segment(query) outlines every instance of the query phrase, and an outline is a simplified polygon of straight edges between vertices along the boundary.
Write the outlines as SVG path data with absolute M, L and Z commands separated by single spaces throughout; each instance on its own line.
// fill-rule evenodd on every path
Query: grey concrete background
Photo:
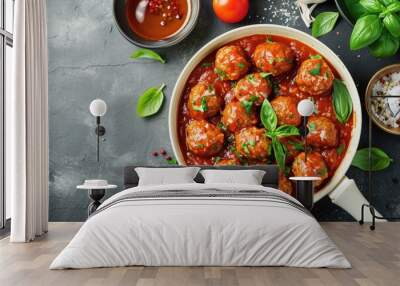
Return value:
M 294 1 L 265 0 L 251 1 L 251 12 L 245 21 L 236 25 L 222 24 L 213 14 L 209 1 L 203 1 L 199 22 L 193 33 L 179 45 L 158 51 L 168 59 L 168 64 L 162 65 L 157 63 L 131 60 L 128 58 L 136 48 L 125 40 L 115 26 L 112 14 L 112 0 L 48 0 L 49 93 L 50 147 L 50 221 L 81 221 L 86 219 L 86 208 L 88 201 L 86 192 L 75 188 L 86 178 L 104 178 L 115 184 L 122 185 L 122 168 L 127 165 L 138 164 L 150 165 L 165 164 L 160 158 L 152 158 L 151 152 L 162 147 L 171 151 L 167 126 L 167 121 L 169 98 L 177 77 L 186 63 L 196 51 L 214 37 L 236 27 L 256 23 L 274 23 L 293 27 L 309 32 L 301 21 L 294 7 Z M 400 205 L 399 168 L 400 152 L 399 137 L 387 134 L 374 127 L 374 145 L 383 148 L 396 162 L 388 169 L 374 175 L 374 202 L 379 210 L 387 216 L 400 216 Z M 351 72 L 359 88 L 361 100 L 367 83 L 372 74 L 381 67 L 400 61 L 400 56 L 382 60 L 373 59 L 366 51 L 358 52 L 349 52 L 348 41 L 351 28 L 342 18 L 332 33 L 320 39 L 341 57 Z M 163 82 L 167 84 L 165 105 L 159 114 L 146 121 L 135 116 L 135 107 L 138 95 L 149 87 L 158 85 Z M 101 163 L 96 163 L 96 138 L 94 132 L 95 120 L 90 114 L 88 108 L 91 101 L 96 98 L 102 98 L 107 102 L 109 110 L 102 121 L 107 130 L 105 138 L 101 145 Z M 329 199 L 324 199 L 316 205 L 314 212 L 319 220 L 349 220 L 350 216 L 330 203 Z M 353 168 L 348 171 L 349 177 L 355 178 L 363 193 L 367 191 L 367 174 Z M 332 0 L 328 3 L 320 6 L 319 11 L 336 9 Z M 361 148 L 367 145 L 367 128 L 364 122 Z

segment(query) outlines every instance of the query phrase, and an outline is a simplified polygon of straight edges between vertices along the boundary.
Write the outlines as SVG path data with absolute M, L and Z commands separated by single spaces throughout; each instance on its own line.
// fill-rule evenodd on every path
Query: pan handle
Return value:
M 329 195 L 332 202 L 347 212 L 358 222 L 361 218 L 361 208 L 363 204 L 370 204 L 360 191 L 357 186 L 354 180 L 347 177 L 344 177 L 340 183 L 336 187 Z M 369 211 L 365 211 L 364 222 L 372 222 L 372 217 Z M 377 211 L 375 215 L 381 216 Z M 377 221 L 387 221 L 381 219 Z

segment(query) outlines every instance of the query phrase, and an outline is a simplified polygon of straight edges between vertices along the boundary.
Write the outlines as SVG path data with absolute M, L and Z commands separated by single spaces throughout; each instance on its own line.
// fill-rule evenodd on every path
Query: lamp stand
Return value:
M 97 136 L 97 162 L 99 162 L 100 154 L 100 150 L 99 152 L 100 146 L 99 147 L 100 142 L 100 137 L 104 136 L 105 132 L 105 128 L 101 125 L 100 124 L 100 116 L 96 116 L 96 122 L 97 126 L 96 127 L 95 132 Z

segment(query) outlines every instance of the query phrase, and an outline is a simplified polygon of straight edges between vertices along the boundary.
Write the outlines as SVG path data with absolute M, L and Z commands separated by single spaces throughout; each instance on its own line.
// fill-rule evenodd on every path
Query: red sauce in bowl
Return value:
M 136 10 L 141 0 L 127 0 L 126 5 L 126 14 L 129 25 L 133 32 L 144 39 L 155 41 L 162 40 L 170 37 L 176 33 L 182 28 L 186 22 L 189 9 L 187 0 L 150 0 L 145 11 L 143 22 L 139 22 L 136 16 Z
M 298 101 L 307 98 L 311 98 L 314 102 L 317 116 L 321 116 L 329 118 L 335 125 L 337 132 L 337 144 L 333 147 L 312 147 L 311 151 L 321 154 L 327 169 L 328 177 L 318 189 L 322 188 L 334 174 L 346 153 L 351 137 L 353 126 L 353 116 L 344 124 L 340 123 L 337 119 L 332 102 L 332 89 L 323 94 L 313 95 L 300 91 L 294 79 L 299 69 L 301 63 L 314 55 L 318 55 L 318 52 L 306 45 L 298 41 L 288 38 L 278 36 L 256 35 L 246 37 L 224 45 L 238 45 L 245 51 L 247 59 L 252 65 L 247 73 L 258 72 L 251 58 L 258 44 L 267 42 L 267 36 L 271 41 L 286 44 L 292 49 L 295 55 L 294 66 L 289 72 L 273 77 L 274 82 L 278 83 L 280 93 L 269 96 L 268 100 L 271 101 L 279 95 L 293 97 Z M 186 126 L 193 120 L 190 115 L 188 105 L 188 101 L 191 90 L 196 84 L 200 83 L 212 84 L 218 94 L 222 94 L 226 102 L 231 95 L 236 81 L 221 80 L 215 72 L 215 64 L 216 50 L 209 55 L 193 70 L 186 83 L 180 102 L 178 113 L 178 134 L 180 146 L 185 161 L 187 165 L 212 165 L 216 164 L 217 160 L 230 159 L 236 156 L 232 153 L 231 148 L 234 143 L 228 139 L 229 133 L 225 135 L 225 142 L 224 146 L 219 153 L 212 156 L 199 156 L 190 151 L 187 145 L 187 141 Z M 211 123 L 217 127 L 221 120 L 221 114 L 207 118 L 207 122 Z M 276 163 L 270 160 L 266 161 L 251 160 L 244 164 L 269 164 Z M 328 64 L 336 79 L 340 79 L 339 75 L 332 65 L 324 59 Z M 291 168 L 294 160 L 289 160 L 286 165 Z M 255 127 L 263 128 L 262 124 L 258 123 Z M 224 109 L 224 104 L 221 108 L 221 113 Z

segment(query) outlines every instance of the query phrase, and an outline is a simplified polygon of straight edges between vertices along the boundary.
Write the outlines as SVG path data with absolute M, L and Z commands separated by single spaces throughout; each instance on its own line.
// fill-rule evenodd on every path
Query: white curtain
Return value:
M 8 98 L 10 108 L 6 118 L 8 129 L 6 141 L 6 164 L 10 168 L 6 175 L 11 191 L 12 208 L 11 213 L 11 233 L 10 242 L 26 242 L 30 241 L 46 232 L 48 227 L 48 65 L 47 42 L 46 0 L 15 0 L 14 46 L 13 92 L 11 98 Z

